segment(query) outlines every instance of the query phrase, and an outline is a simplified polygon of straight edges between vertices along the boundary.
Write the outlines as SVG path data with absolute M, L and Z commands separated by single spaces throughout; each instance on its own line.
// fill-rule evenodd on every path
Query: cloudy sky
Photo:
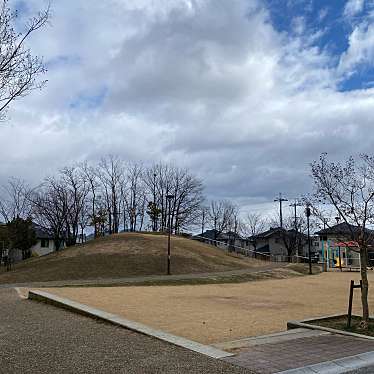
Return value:
M 106 154 L 118 154 L 127 159 L 148 162 L 162 160 L 188 167 L 205 180 L 207 195 L 211 198 L 231 198 L 250 206 L 271 202 L 281 190 L 290 199 L 310 190 L 309 163 L 325 152 L 338 159 L 362 152 L 374 153 L 374 0 L 53 0 L 51 25 L 33 37 L 29 44 L 34 53 L 43 56 L 48 68 L 46 88 L 14 104 L 9 113 L 9 120 L 0 127 L 1 181 L 13 174 L 35 182 L 63 165 L 87 159 L 97 159 Z M 21 21 L 45 6 L 44 0 L 11 1 L 11 5 L 21 10 Z

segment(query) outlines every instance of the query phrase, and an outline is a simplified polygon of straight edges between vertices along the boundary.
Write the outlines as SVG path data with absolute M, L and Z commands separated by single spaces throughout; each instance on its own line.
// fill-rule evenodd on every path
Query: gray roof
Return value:
M 285 228 L 277 227 L 275 228 L 271 228 L 268 230 L 257 235 L 249 237 L 248 239 L 250 240 L 259 239 L 267 239 L 275 236 L 278 237 L 281 235 L 293 235 L 298 234 L 296 235 L 301 236 L 307 238 L 305 234 L 300 232 L 296 232 L 295 229 L 286 230 Z
M 349 236 L 353 234 L 357 234 L 360 232 L 361 228 L 359 226 L 355 226 L 344 222 L 339 224 L 338 224 L 316 232 L 316 234 L 320 236 L 325 235 L 347 235 Z M 374 231 L 369 229 L 365 229 L 366 233 L 369 234 L 373 235 Z
M 36 236 L 37 239 L 53 239 L 53 235 L 51 231 L 37 224 L 33 223 L 33 226 Z

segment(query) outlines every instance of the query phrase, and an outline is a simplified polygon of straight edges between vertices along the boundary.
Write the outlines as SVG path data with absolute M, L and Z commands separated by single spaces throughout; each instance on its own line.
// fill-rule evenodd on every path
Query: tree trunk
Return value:
M 369 286 L 367 274 L 367 264 L 368 260 L 367 251 L 367 247 L 366 249 L 365 247 L 360 249 L 361 263 L 361 271 L 362 287 L 361 294 L 362 310 L 363 314 L 362 318 L 362 322 L 361 324 L 364 329 L 368 329 L 369 315 L 368 294 L 368 290 Z

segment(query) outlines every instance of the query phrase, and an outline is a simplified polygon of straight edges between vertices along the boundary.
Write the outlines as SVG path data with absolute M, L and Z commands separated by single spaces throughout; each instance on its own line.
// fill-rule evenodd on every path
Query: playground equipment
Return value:
M 356 269 L 361 267 L 361 259 L 357 243 L 353 241 L 341 242 L 336 242 L 329 240 L 322 241 L 321 252 L 323 271 L 327 271 L 331 269 L 337 269 L 343 270 L 343 268 L 347 268 L 351 270 Z

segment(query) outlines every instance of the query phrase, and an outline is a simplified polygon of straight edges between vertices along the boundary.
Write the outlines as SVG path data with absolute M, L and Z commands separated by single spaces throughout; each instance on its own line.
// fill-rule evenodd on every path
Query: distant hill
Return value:
M 161 235 L 138 233 L 121 233 L 93 240 L 85 244 L 63 250 L 43 257 L 30 259 L 16 265 L 11 272 L 5 272 L 1 268 L 0 279 L 0 284 L 9 283 L 68 280 L 103 279 L 166 274 L 166 268 L 167 236 Z M 209 245 L 185 238 L 172 236 L 172 274 L 204 273 L 243 269 L 257 267 L 265 264 L 260 261 L 226 253 L 221 250 Z

